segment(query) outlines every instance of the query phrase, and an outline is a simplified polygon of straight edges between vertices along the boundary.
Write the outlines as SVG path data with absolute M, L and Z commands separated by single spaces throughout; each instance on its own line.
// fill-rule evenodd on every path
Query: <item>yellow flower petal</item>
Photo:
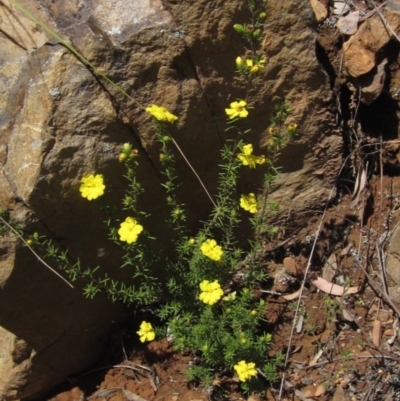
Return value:
M 155 118 L 159 121 L 166 121 L 170 123 L 173 123 L 178 120 L 178 117 L 169 112 L 166 108 L 162 107 L 153 104 L 148 107 L 145 110 Z

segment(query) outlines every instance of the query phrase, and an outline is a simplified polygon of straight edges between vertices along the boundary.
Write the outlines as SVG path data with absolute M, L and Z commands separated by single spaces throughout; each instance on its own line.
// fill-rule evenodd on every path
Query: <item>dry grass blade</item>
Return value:
M 380 269 L 381 273 L 381 279 L 383 286 L 385 294 L 388 295 L 388 289 L 387 282 L 385 265 L 383 261 L 383 256 L 380 248 L 378 242 L 376 242 L 376 251 Z
M 370 3 L 372 3 L 376 11 L 379 15 L 382 21 L 385 26 L 400 43 L 400 39 L 399 37 L 387 21 L 380 10 L 376 4 L 374 0 L 369 0 Z
M 366 187 L 367 179 L 367 173 L 366 168 L 365 170 L 362 164 L 358 170 L 357 176 L 354 189 L 352 196 L 352 199 L 351 208 L 353 208 L 359 203 L 359 199 L 360 195 L 365 188 Z
M 367 279 L 370 286 L 378 296 L 384 300 L 393 310 L 397 315 L 399 318 L 400 316 L 400 311 L 392 301 L 389 296 L 376 285 L 364 267 L 361 263 L 358 257 L 355 258 L 359 266 L 362 270 Z
M 72 284 L 57 272 L 50 266 L 34 251 L 20 234 L 6 221 L 1 217 L 0 218 L 3 224 L 4 224 L 21 240 L 36 257 L 40 262 L 57 276 L 61 279 L 72 288 L 74 288 Z
M 327 213 L 329 203 L 333 196 L 335 192 L 335 185 L 332 188 L 318 227 L 312 247 L 308 261 L 301 286 L 299 291 L 300 293 L 299 299 L 296 306 L 295 315 L 293 321 L 296 322 L 298 317 L 301 300 L 301 296 L 303 292 L 308 278 L 308 274 L 311 267 L 311 263 L 322 228 L 325 217 Z M 285 381 L 285 371 L 288 363 L 293 336 L 295 328 L 295 324 L 292 324 L 291 330 L 289 338 L 287 350 L 285 358 L 281 380 L 280 388 L 278 398 L 279 401 L 282 400 L 283 390 L 284 385 Z M 339 176 L 347 160 L 347 158 L 342 165 L 339 174 Z
M 308 279 L 308 275 L 311 267 L 311 262 L 315 252 L 317 243 L 322 229 L 325 218 L 328 213 L 328 208 L 331 200 L 336 192 L 336 183 L 332 187 L 329 195 L 323 212 L 316 232 L 313 244 L 311 249 L 303 279 L 300 289 L 300 294 L 299 299 L 296 306 L 295 315 L 293 321 L 295 322 L 299 313 L 300 306 L 301 302 L 301 296 L 304 290 L 306 283 Z M 287 351 L 285 357 L 278 398 L 277 397 L 278 401 L 282 401 L 283 389 L 285 381 L 285 372 L 289 359 L 291 346 L 295 328 L 294 324 L 292 324 L 291 330 L 288 343 Z M 338 172 L 338 177 L 339 177 L 350 156 L 347 156 Z

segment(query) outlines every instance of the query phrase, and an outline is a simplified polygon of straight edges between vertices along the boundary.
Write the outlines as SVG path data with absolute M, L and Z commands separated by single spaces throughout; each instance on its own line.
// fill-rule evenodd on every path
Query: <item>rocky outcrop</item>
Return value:
M 0 2 L 1 53 L 0 76 L 0 164 L 0 207 L 6 209 L 28 230 L 35 230 L 53 237 L 84 265 L 93 266 L 100 264 L 111 274 L 120 266 L 119 250 L 108 242 L 103 213 L 91 203 L 82 201 L 78 189 L 80 176 L 91 172 L 102 173 L 112 191 L 110 201 L 119 204 L 123 191 L 122 168 L 117 159 L 121 144 L 130 141 L 140 152 L 139 176 L 146 190 L 143 202 L 154 219 L 148 229 L 162 237 L 163 193 L 160 185 L 158 152 L 150 119 L 138 105 L 160 104 L 180 117 L 174 131 L 176 140 L 210 191 L 215 191 L 220 148 L 225 136 L 225 108 L 230 101 L 244 96 L 244 90 L 234 82 L 235 58 L 244 52 L 244 44 L 231 27 L 236 22 L 242 22 L 245 4 L 242 0 L 181 2 L 117 0 L 113 2 L 98 0 L 56 2 L 28 0 L 22 2 L 35 16 L 67 39 L 98 69 L 119 85 L 136 100 L 127 98 L 96 75 L 67 49 L 25 16 L 8 0 Z M 41 265 L 18 240 L 4 236 L 1 245 L 0 274 L 0 396 L 7 400 L 38 396 L 73 373 L 80 371 L 92 363 L 103 349 L 105 337 L 122 310 L 101 297 L 94 300 L 85 299 L 78 288 L 72 289 Z M 280 222 L 290 222 L 289 217 L 320 207 L 325 201 L 340 165 L 341 139 L 336 130 L 333 116 L 325 109 L 331 102 L 329 79 L 316 60 L 312 9 L 304 3 L 292 0 L 283 2 L 268 2 L 263 49 L 268 62 L 254 102 L 255 108 L 251 115 L 252 141 L 262 147 L 266 140 L 270 116 L 277 101 L 284 97 L 293 109 L 289 122 L 296 122 L 300 128 L 298 137 L 282 152 L 281 163 L 284 167 L 273 196 L 280 202 Z M 178 165 L 184 185 L 180 196 L 193 207 L 192 224 L 210 210 L 209 200 L 183 160 L 179 158 Z M 260 186 L 261 178 L 247 175 L 245 186 Z

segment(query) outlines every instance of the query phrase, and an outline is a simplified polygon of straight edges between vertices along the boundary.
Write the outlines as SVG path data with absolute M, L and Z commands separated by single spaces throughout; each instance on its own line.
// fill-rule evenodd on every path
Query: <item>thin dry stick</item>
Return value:
M 383 145 L 382 136 L 380 136 L 380 152 L 379 156 L 380 166 L 380 195 L 379 214 L 379 227 L 382 227 L 382 222 L 381 217 L 382 219 L 383 203 Z
M 116 368 L 122 368 L 131 369 L 136 371 L 140 373 L 141 372 L 140 369 L 139 369 L 140 368 L 144 370 L 151 372 L 151 369 L 145 366 L 141 365 L 137 365 L 136 364 L 134 365 L 136 366 L 125 365 L 114 365 L 111 367 Z M 139 367 L 138 369 L 137 367 L 136 367 L 137 366 Z
M 175 140 L 171 137 L 172 140 L 177 149 L 184 159 L 187 164 L 195 175 L 205 192 L 208 196 L 215 208 L 217 208 L 217 206 L 210 194 L 205 186 L 197 173 L 188 160 L 183 152 L 180 148 Z
M 333 363 L 350 360 L 363 359 L 388 359 L 400 362 L 400 358 L 393 357 L 388 355 L 381 354 L 379 355 L 371 355 L 355 356 L 347 358 L 335 358 L 331 360 L 327 360 L 314 364 L 316 365 L 306 366 L 301 369 L 311 369 L 323 366 L 327 364 Z
M 1 217 L 0 216 L 1 221 L 20 239 L 22 240 L 29 249 L 43 265 L 53 272 L 56 275 L 60 278 L 72 288 L 74 288 L 72 284 L 70 283 L 62 276 L 51 267 L 34 251 L 20 234 L 6 221 Z
M 361 22 L 369 18 L 377 12 L 377 10 L 375 9 L 365 14 L 361 19 L 360 17 L 359 22 Z M 384 1 L 384 2 L 380 4 L 377 8 L 378 8 L 378 10 L 382 8 L 382 7 L 386 5 L 386 1 Z M 357 6 L 356 8 L 358 8 Z
M 380 152 L 379 156 L 380 160 L 380 192 L 379 215 L 379 228 L 382 227 L 383 195 L 383 163 L 382 148 L 383 150 L 382 136 L 380 136 Z M 388 293 L 388 289 L 386 276 L 386 272 L 385 263 L 383 259 L 383 255 L 380 247 L 380 243 L 379 238 L 376 242 L 376 248 L 377 256 L 381 273 L 381 277 L 384 290 L 387 297 Z
M 387 283 L 385 266 L 383 260 L 383 256 L 377 240 L 376 245 L 376 251 L 380 269 L 382 282 L 385 294 L 388 295 L 388 288 Z
M 335 185 L 333 185 L 330 194 L 320 221 L 315 237 L 304 275 L 304 278 L 301 285 L 300 292 L 301 294 L 298 301 L 293 322 L 296 322 L 300 306 L 302 299 L 302 294 L 304 290 L 307 279 L 308 273 L 311 266 L 311 262 L 316 246 L 322 227 L 323 222 L 327 213 L 327 210 L 329 206 L 329 202 L 332 198 L 335 191 Z M 285 378 L 285 369 L 286 369 L 290 353 L 291 345 L 293 337 L 295 326 L 296 325 L 292 324 L 291 331 L 289 338 L 288 347 L 285 358 L 284 369 L 282 375 L 280 389 L 279 393 L 278 400 L 279 401 L 281 400 Z M 348 159 L 346 158 L 338 174 L 339 176 Z
M 396 314 L 400 317 L 400 311 L 385 292 L 380 289 L 373 281 L 371 277 L 366 270 L 362 265 L 358 257 L 359 256 L 355 257 L 355 258 L 359 266 L 362 270 L 364 274 L 367 278 L 368 279 L 368 283 L 373 290 L 385 300 L 392 308 Z
M 400 39 L 399 37 L 387 21 L 380 10 L 377 6 L 374 0 L 370 0 L 370 1 L 373 5 L 376 11 L 379 15 L 382 21 L 385 26 L 400 43 Z

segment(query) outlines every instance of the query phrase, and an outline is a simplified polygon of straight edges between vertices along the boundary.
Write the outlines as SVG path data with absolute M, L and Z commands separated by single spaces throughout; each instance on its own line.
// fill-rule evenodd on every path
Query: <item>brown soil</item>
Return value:
M 369 113 L 376 113 L 377 120 L 388 106 L 398 114 L 397 99 L 383 94 L 374 106 L 360 106 L 359 115 L 355 116 L 354 96 L 347 76 L 336 74 L 340 69 L 342 40 L 334 28 L 324 26 L 318 35 L 317 55 L 332 79 L 333 92 L 340 102 L 342 125 L 348 164 L 338 181 L 337 194 L 327 211 L 312 260 L 308 278 L 322 275 L 324 265 L 332 253 L 336 255 L 337 266 L 334 283 L 361 287 L 359 293 L 339 298 L 325 294 L 308 281 L 302 298 L 300 311 L 303 321 L 295 331 L 290 345 L 289 341 L 297 301 L 288 301 L 272 293 L 261 293 L 268 303 L 266 316 L 273 339 L 270 355 L 290 349 L 282 400 L 316 399 L 321 400 L 393 400 L 400 396 L 400 381 L 398 347 L 396 341 L 392 347 L 386 341 L 392 336 L 396 314 L 381 297 L 382 285 L 376 250 L 377 241 L 386 228 L 392 229 L 400 218 L 393 211 L 399 206 L 400 186 L 398 151 L 400 146 L 390 133 L 380 141 Z M 186 401 L 226 399 L 230 400 L 251 399 L 239 394 L 238 380 L 231 377 L 217 377 L 211 389 L 202 388 L 186 380 L 185 372 L 189 364 L 196 363 L 195 355 L 181 355 L 173 352 L 167 340 L 154 341 L 148 345 L 129 344 L 128 336 L 112 340 L 114 350 L 108 354 L 109 360 L 69 380 L 65 392 L 58 388 L 58 394 L 48 398 L 49 401 L 108 400 Z M 299 288 L 305 273 L 313 242 L 321 220 L 321 211 L 312 216 L 296 217 L 296 229 L 287 228 L 286 233 L 297 232 L 296 236 L 279 238 L 279 242 L 267 245 L 265 252 L 265 267 L 270 276 L 282 266 L 283 258 L 292 256 L 301 272 L 294 275 L 284 289 L 287 294 Z M 368 173 L 368 185 L 357 194 L 353 194 L 357 172 L 367 161 L 370 167 Z M 387 93 L 397 91 L 397 76 L 398 64 L 396 59 L 389 65 L 385 89 Z M 273 400 L 278 399 L 280 380 L 262 394 L 251 398 Z M 378 287 L 378 292 L 373 290 L 359 264 L 366 269 Z M 355 126 L 358 120 L 358 143 L 354 142 L 350 132 Z M 373 335 L 373 328 L 379 326 L 382 337 L 377 340 Z M 275 291 L 279 280 L 275 280 L 267 290 Z M 387 394 L 392 394 L 393 398 L 385 398 Z M 361 255 L 358 263 L 355 254 Z

